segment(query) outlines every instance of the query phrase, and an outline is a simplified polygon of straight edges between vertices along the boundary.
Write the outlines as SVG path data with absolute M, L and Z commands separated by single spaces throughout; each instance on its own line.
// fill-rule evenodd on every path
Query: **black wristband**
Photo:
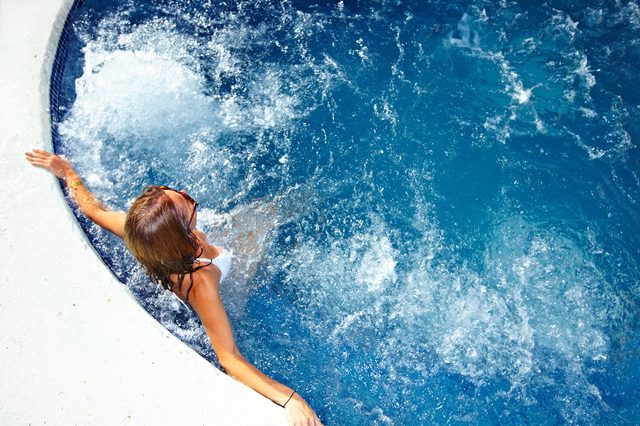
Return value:
M 287 404 L 291 399 L 296 392 L 295 389 L 292 394 L 291 394 L 287 400 L 282 406 L 284 408 L 285 408 Z

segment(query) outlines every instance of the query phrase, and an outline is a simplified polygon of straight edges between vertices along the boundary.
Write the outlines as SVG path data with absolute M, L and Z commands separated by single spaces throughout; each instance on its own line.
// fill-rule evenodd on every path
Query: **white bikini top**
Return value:
M 221 277 L 220 281 L 224 280 L 229 273 L 231 266 L 232 255 L 230 251 L 222 249 L 216 258 L 212 259 L 208 258 L 195 258 L 196 261 L 215 265 L 219 269 L 221 273 Z

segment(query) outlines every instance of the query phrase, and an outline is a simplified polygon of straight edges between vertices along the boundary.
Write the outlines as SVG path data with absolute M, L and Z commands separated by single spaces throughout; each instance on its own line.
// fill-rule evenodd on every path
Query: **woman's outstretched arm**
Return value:
M 108 210 L 102 204 L 84 185 L 81 178 L 75 171 L 71 163 L 61 156 L 37 149 L 33 150 L 25 154 L 28 161 L 33 165 L 49 171 L 64 182 L 69 193 L 82 212 L 95 223 L 123 239 L 126 213 Z
M 321 422 L 311 408 L 301 396 L 288 387 L 270 378 L 250 363 L 241 355 L 236 346 L 231 326 L 218 292 L 217 279 L 214 271 L 201 270 L 194 283 L 189 302 L 198 315 L 208 335 L 220 362 L 228 374 L 279 405 L 284 406 L 290 425 L 321 426 Z

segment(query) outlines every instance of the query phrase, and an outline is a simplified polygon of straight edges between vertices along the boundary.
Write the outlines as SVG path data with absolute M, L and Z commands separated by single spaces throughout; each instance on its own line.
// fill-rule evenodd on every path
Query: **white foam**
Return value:
M 608 285 L 596 268 L 573 242 L 558 235 L 537 228 L 519 220 L 506 226 L 510 229 L 502 228 L 498 231 L 499 239 L 495 241 L 503 247 L 494 246 L 488 259 L 490 269 L 497 266 L 496 272 L 498 277 L 521 291 L 525 307 L 529 313 L 530 323 L 535 329 L 536 345 L 560 353 L 569 362 L 590 357 L 606 356 L 608 349 L 608 341 L 603 331 L 607 324 L 607 316 L 610 315 Z M 564 301 L 561 305 L 556 304 L 558 300 Z M 511 263 L 511 271 L 505 268 Z
M 550 24 L 548 26 L 555 38 L 564 39 L 566 42 L 571 43 L 573 42 L 578 31 L 578 27 L 579 23 L 574 21 L 569 15 L 562 11 L 558 10 L 555 15 L 552 16 Z
M 81 127 L 90 133 L 85 143 L 90 146 L 91 140 L 106 135 L 124 139 L 133 136 L 143 136 L 152 144 L 167 138 L 179 143 L 190 133 L 198 129 L 201 122 L 214 122 L 212 101 L 203 95 L 202 79 L 198 74 L 167 56 L 154 52 L 134 50 L 109 52 L 88 50 L 85 55 L 85 73 L 76 83 L 77 98 L 69 118 L 61 127 L 62 135 L 73 137 Z
M 608 359 L 609 339 L 605 332 L 608 322 L 616 312 L 616 297 L 597 269 L 580 249 L 569 240 L 515 217 L 495 228 L 487 253 L 482 275 L 462 266 L 453 267 L 432 262 L 417 252 L 412 258 L 408 274 L 398 272 L 394 294 L 386 294 L 386 303 L 392 305 L 394 332 L 390 339 L 403 344 L 404 367 L 434 374 L 434 366 L 428 358 L 420 358 L 418 354 L 430 347 L 437 355 L 443 368 L 464 376 L 479 385 L 498 379 L 507 379 L 514 389 L 527 389 L 546 378 L 538 373 L 546 370 L 549 353 L 554 354 L 557 369 L 567 371 L 581 370 L 587 360 L 598 361 Z M 334 338 L 348 339 L 348 334 L 361 329 L 367 324 L 385 320 L 377 304 L 368 305 L 359 303 L 357 309 L 350 310 L 333 334 Z M 557 384 L 560 388 L 587 394 L 594 390 L 585 378 L 575 383 Z M 352 305 L 346 302 L 333 305 L 338 311 Z M 389 362 L 398 363 L 390 354 Z M 346 289 L 353 296 L 352 287 Z
M 391 103 L 386 99 L 382 99 L 380 103 L 375 103 L 373 106 L 374 113 L 380 120 L 387 121 L 394 126 L 396 125 L 398 120 L 398 116 L 393 107 Z
M 478 32 L 472 29 L 472 23 L 470 15 L 465 12 L 457 24 L 457 27 L 459 37 L 456 37 L 451 33 L 447 41 L 452 46 L 468 48 L 478 48 L 480 44 L 480 37 Z
M 392 241 L 383 222 L 376 218 L 368 231 L 357 233 L 346 239 L 337 239 L 327 244 L 322 241 L 305 241 L 290 254 L 286 268 L 288 272 L 285 282 L 295 286 L 298 300 L 304 301 L 306 311 L 313 320 L 313 324 L 306 324 L 321 336 L 331 329 L 330 337 L 337 344 L 349 344 L 360 336 L 365 339 L 372 327 L 383 327 L 385 296 L 397 280 L 396 263 L 397 252 L 392 245 Z
M 362 38 L 358 38 L 356 42 L 358 49 L 351 49 L 349 53 L 357 55 L 360 59 L 363 65 L 370 65 L 371 61 L 369 54 L 369 50 Z
M 511 132 L 508 122 L 503 116 L 495 116 L 493 117 L 488 117 L 483 124 L 483 127 L 487 130 L 493 132 L 495 136 L 498 141 L 504 144 L 510 138 Z
M 367 243 L 371 246 L 363 255 L 355 274 L 357 281 L 363 283 L 366 287 L 368 291 L 380 291 L 388 283 L 393 283 L 397 280 L 395 252 L 387 235 L 377 236 L 373 235 Z
M 533 331 L 526 318 L 522 318 L 509 306 L 511 301 L 503 295 L 480 284 L 476 283 L 470 287 L 452 292 L 446 309 L 439 325 L 446 329 L 436 342 L 436 350 L 446 364 L 455 371 L 477 382 L 481 382 L 499 375 L 506 376 L 513 381 L 518 381 L 531 372 L 533 361 L 532 351 L 534 346 Z
M 584 117 L 589 118 L 595 118 L 598 116 L 597 112 L 592 109 L 585 107 L 579 107 L 579 112 L 580 110 Z
M 640 6 L 636 2 L 630 1 L 619 11 L 618 17 L 619 21 L 626 23 L 631 26 L 635 30 L 640 30 Z
M 481 45 L 479 31 L 475 29 L 489 20 L 485 10 L 480 11 L 475 8 L 473 18 L 466 12 L 458 23 L 458 32 L 462 35 L 459 39 L 451 35 L 444 45 L 460 48 L 469 55 L 478 59 L 491 61 L 496 64 L 501 78 L 505 85 L 503 90 L 509 97 L 511 101 L 506 107 L 504 113 L 488 117 L 483 124 L 484 128 L 493 133 L 498 141 L 504 143 L 510 138 L 512 131 L 509 123 L 518 119 L 523 122 L 522 117 L 532 117 L 531 123 L 536 131 L 542 133 L 546 132 L 546 126 L 540 118 L 532 102 L 533 91 L 542 84 L 537 83 L 530 87 L 526 87 L 517 71 L 510 63 L 503 52 L 494 50 Z M 534 50 L 536 46 L 533 38 L 528 38 L 522 42 L 528 50 Z M 526 107 L 525 114 L 519 114 L 521 107 Z
M 575 71 L 578 76 L 582 79 L 587 89 L 591 89 L 596 83 L 596 79 L 588 65 L 588 60 L 585 54 L 581 54 L 580 63 L 578 67 Z
M 303 113 L 299 109 L 299 97 L 313 94 L 302 76 L 306 69 L 284 69 L 272 64 L 255 61 L 247 52 L 253 44 L 264 42 L 266 28 L 253 28 L 231 15 L 225 17 L 229 22 L 207 40 L 179 33 L 173 23 L 159 18 L 133 27 L 124 15 L 116 15 L 103 20 L 95 34 L 81 33 L 86 43 L 83 74 L 76 82 L 76 100 L 59 130 L 64 139 L 63 148 L 102 199 L 114 201 L 119 209 L 127 206 L 115 195 L 131 197 L 129 192 L 139 187 L 139 182 L 146 180 L 150 170 L 159 171 L 155 178 L 167 184 L 188 184 L 196 197 L 209 196 L 217 203 L 232 196 L 233 178 L 243 180 L 242 188 L 249 191 L 257 180 L 253 168 L 244 166 L 261 148 L 259 138 L 264 132 L 286 128 Z M 222 141 L 239 134 L 259 135 L 256 144 L 226 146 Z M 288 153 L 288 139 L 277 140 L 281 159 Z M 209 173 L 191 173 L 188 182 L 180 170 L 208 170 Z

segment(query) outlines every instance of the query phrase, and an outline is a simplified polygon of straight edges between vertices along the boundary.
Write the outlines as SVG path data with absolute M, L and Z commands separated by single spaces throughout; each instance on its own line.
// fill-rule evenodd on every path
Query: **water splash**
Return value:
M 243 351 L 269 374 L 282 375 L 314 401 L 324 419 L 342 424 L 438 424 L 450 422 L 500 423 L 507 419 L 596 424 L 618 413 L 627 420 L 637 407 L 620 393 L 635 394 L 629 380 L 616 391 L 617 375 L 638 359 L 619 349 L 633 344 L 637 315 L 637 239 L 632 231 L 640 193 L 634 159 L 637 113 L 629 93 L 618 93 L 606 63 L 624 57 L 632 42 L 621 39 L 604 46 L 598 33 L 634 23 L 634 2 L 575 11 L 505 2 L 475 6 L 386 2 L 300 6 L 278 1 L 213 5 L 186 1 L 151 6 L 148 20 L 120 10 L 94 24 L 77 25 L 85 48 L 73 104 L 60 126 L 62 147 L 79 167 L 89 186 L 113 207 L 125 209 L 146 183 L 165 183 L 185 188 L 200 201 L 199 224 L 215 243 L 252 253 L 237 257 L 236 275 L 221 289 Z M 173 297 L 152 287 L 121 245 L 93 228 L 88 228 L 96 246 L 158 321 L 209 359 L 214 355 L 196 319 Z M 620 65 L 636 70 L 627 58 Z

